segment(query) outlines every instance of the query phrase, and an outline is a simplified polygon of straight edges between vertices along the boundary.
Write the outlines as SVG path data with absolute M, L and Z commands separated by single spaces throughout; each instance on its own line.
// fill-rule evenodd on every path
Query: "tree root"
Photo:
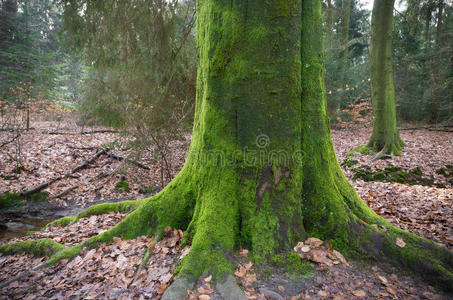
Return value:
M 387 151 L 385 148 L 379 152 L 371 159 L 370 158 L 370 162 L 373 162 L 380 159 L 385 159 L 389 158 L 391 159 L 395 156 L 392 154 L 390 154 L 385 151 Z
M 150 256 L 150 252 L 148 248 L 145 251 L 143 260 L 142 261 L 142 262 L 137 269 L 136 273 L 136 277 L 135 275 L 134 279 L 131 284 L 132 285 L 136 282 L 139 276 L 140 275 L 143 268 L 147 263 L 149 260 Z
M 141 199 L 139 200 L 130 200 L 113 203 L 103 203 L 92 206 L 76 215 L 72 217 L 69 216 L 58 219 L 47 224 L 46 228 L 50 226 L 65 226 L 73 224 L 82 218 L 87 217 L 94 215 L 100 215 L 112 212 L 119 213 L 117 212 L 122 212 L 126 213 L 134 210 L 138 207 L 143 204 L 146 199 Z
M 44 238 L 46 239 L 32 240 L 22 241 L 0 246 L 0 253 L 7 255 L 19 254 L 26 253 L 32 254 L 38 256 L 51 256 L 61 250 L 64 249 L 64 245 L 56 242 L 49 238 Z
M 238 286 L 233 276 L 231 275 L 227 275 L 224 281 L 218 281 L 216 285 L 217 290 L 225 300 L 245 300 L 249 299 L 245 296 L 245 294 Z
M 194 280 L 190 280 L 182 276 L 176 279 L 164 293 L 161 299 L 162 300 L 169 300 L 186 299 L 188 294 L 187 295 L 187 290 L 191 290 L 193 289 L 195 285 L 195 281 Z

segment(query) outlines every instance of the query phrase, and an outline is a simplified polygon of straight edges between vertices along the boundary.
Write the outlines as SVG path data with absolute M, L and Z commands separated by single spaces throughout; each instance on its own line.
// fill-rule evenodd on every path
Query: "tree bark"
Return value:
M 375 0 L 372 13 L 372 27 L 370 52 L 371 70 L 371 80 L 372 98 L 374 118 L 373 131 L 368 146 L 378 151 L 383 155 L 399 155 L 404 144 L 400 138 L 397 130 L 395 96 L 393 81 L 392 58 L 392 24 L 394 0 Z

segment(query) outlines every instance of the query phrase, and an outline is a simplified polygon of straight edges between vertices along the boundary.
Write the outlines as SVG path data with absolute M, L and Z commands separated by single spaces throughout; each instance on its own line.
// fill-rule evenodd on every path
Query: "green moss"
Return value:
M 157 190 L 157 188 L 151 185 L 150 185 L 147 187 L 141 188 L 139 191 L 139 193 L 144 194 L 151 194 Z
M 49 194 L 46 192 L 39 192 L 31 195 L 27 198 L 26 199 L 31 201 L 38 202 L 42 202 L 47 200 Z
M 417 177 L 421 177 L 423 173 L 422 172 L 421 168 L 420 167 L 417 167 L 413 168 L 411 171 L 410 169 L 410 173 Z
M 341 165 L 345 167 L 351 167 L 356 164 L 359 162 L 357 160 L 353 160 L 348 158 L 346 158 Z
M 443 168 L 441 168 L 437 170 L 436 169 L 436 173 L 445 177 L 448 178 L 451 176 L 453 176 L 451 172 L 452 172 L 453 169 L 450 169 L 442 167 Z
M 3 209 L 5 209 L 16 206 L 22 206 L 23 204 L 23 199 L 19 194 L 15 193 L 5 192 L 5 193 L 0 195 L 0 210 Z
M 294 252 L 292 252 L 287 256 L 286 261 L 286 273 L 287 271 L 289 277 L 292 278 L 303 278 L 312 277 L 313 275 L 313 268 L 310 263 L 310 262 L 306 260 L 302 260 L 298 254 Z
M 0 246 L 0 253 L 8 255 L 18 254 L 25 253 L 33 254 L 37 256 L 50 256 L 65 248 L 64 246 L 52 240 L 53 239 L 46 239 L 34 240 L 30 240 L 18 242 L 2 246 Z
M 54 221 L 53 221 L 46 225 L 46 227 L 53 226 L 66 226 L 72 224 L 76 222 L 82 218 L 87 217 L 94 215 L 100 215 L 105 214 L 111 212 L 128 212 L 132 211 L 144 203 L 145 199 L 130 201 L 125 201 L 113 203 L 104 203 L 92 206 L 75 216 L 69 216 L 63 217 Z
M 371 148 L 365 145 L 362 145 L 355 148 L 348 153 L 346 157 L 349 158 L 355 157 L 354 156 L 357 151 L 358 152 L 364 155 L 369 155 L 372 150 Z
M 373 180 L 376 181 L 382 181 L 386 179 L 386 176 L 384 172 L 379 170 L 380 171 L 375 172 L 373 176 Z
M 24 200 L 28 201 L 37 202 L 46 201 L 48 197 L 48 193 L 44 192 L 41 192 L 35 193 L 27 197 L 24 197 L 17 193 L 13 192 L 5 192 L 4 194 L 0 194 L 0 210 L 2 209 L 6 209 L 12 207 L 23 206 L 24 204 Z
M 280 266 L 284 265 L 283 264 L 283 259 L 281 255 L 274 255 L 270 261 L 273 265 Z
M 115 190 L 120 193 L 126 193 L 130 191 L 130 188 L 128 183 L 124 181 L 122 181 L 118 182 L 115 186 Z
M 353 169 L 354 174 L 353 179 L 361 179 L 368 182 L 373 180 L 373 173 L 371 167 L 367 165 L 360 165 L 362 166 Z
M 363 145 L 360 146 L 354 149 L 355 152 L 358 152 L 362 154 L 366 155 L 370 154 L 371 148 L 367 146 Z

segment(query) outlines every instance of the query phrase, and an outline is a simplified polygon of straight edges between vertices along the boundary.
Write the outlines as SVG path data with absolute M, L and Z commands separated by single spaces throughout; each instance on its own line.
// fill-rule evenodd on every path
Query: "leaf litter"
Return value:
M 116 239 L 111 243 L 101 245 L 98 249 L 85 250 L 77 257 L 69 262 L 64 261 L 46 270 L 30 271 L 32 267 L 40 264 L 47 258 L 36 258 L 30 255 L 0 256 L 0 281 L 6 280 L 26 271 L 28 275 L 21 280 L 13 282 L 1 290 L 1 299 L 158 299 L 173 280 L 173 271 L 181 258 L 188 253 L 189 247 L 182 248 L 179 241 L 183 233 L 172 229 L 167 231 L 167 236 L 153 247 L 153 239 L 144 236 L 130 241 Z M 294 249 L 302 258 L 311 262 L 316 270 L 314 277 L 293 281 L 277 269 L 269 276 L 261 276 L 247 259 L 248 251 L 244 248 L 236 257 L 238 267 L 235 272 L 238 283 L 246 292 L 248 299 L 318 299 L 449 299 L 418 278 L 399 274 L 390 266 L 382 267 L 363 265 L 341 259 L 342 255 L 323 242 L 306 240 Z M 436 170 L 452 163 L 453 151 L 453 134 L 426 130 L 402 131 L 401 135 L 406 144 L 404 156 L 392 158 L 391 164 L 407 168 L 421 167 L 423 175 L 437 182 L 443 182 L 445 188 L 385 182 L 366 182 L 352 179 L 351 168 L 343 167 L 344 172 L 366 203 L 376 212 L 397 226 L 433 240 L 448 247 L 453 248 L 453 186 Z M 118 135 L 113 133 L 101 133 L 80 136 L 73 134 L 51 136 L 35 132 L 24 134 L 24 166 L 27 171 L 17 175 L 10 167 L 13 163 L 7 153 L 12 145 L 6 145 L 0 153 L 1 187 L 19 191 L 30 188 L 75 166 L 94 153 L 95 149 L 118 140 Z M 121 173 L 131 185 L 131 191 L 119 194 L 114 188 L 120 177 L 111 173 L 121 163 L 106 156 L 99 158 L 91 167 L 50 186 L 46 190 L 51 196 L 50 200 L 59 205 L 78 204 L 86 207 L 96 199 L 141 198 L 139 190 L 145 186 L 159 186 L 160 168 L 153 158 L 145 155 L 139 161 L 151 168 L 147 171 L 127 164 Z M 66 227 L 51 227 L 20 239 L 35 239 L 48 237 L 68 246 L 78 243 L 109 228 L 124 218 L 125 214 L 109 214 L 86 218 Z M 338 129 L 332 129 L 332 135 L 339 162 L 343 161 L 349 151 L 367 142 L 371 128 Z M 194 291 L 188 291 L 188 299 L 221 299 L 214 287 L 215 278 L 202 276 Z M 173 144 L 172 151 L 177 159 L 173 167 L 176 173 L 183 165 L 190 136 L 185 141 Z M 369 156 L 356 153 L 354 157 L 359 163 L 382 169 L 389 161 L 369 162 Z M 142 261 L 145 251 L 150 246 L 152 250 L 150 261 L 140 273 L 136 282 L 132 284 L 137 269 Z M 36 129 L 49 129 L 49 123 L 33 124 Z M 400 248 L 405 246 L 404 240 L 397 238 L 395 242 Z M 117 154 L 127 158 L 128 152 L 120 149 Z M 61 200 L 54 197 L 69 189 Z

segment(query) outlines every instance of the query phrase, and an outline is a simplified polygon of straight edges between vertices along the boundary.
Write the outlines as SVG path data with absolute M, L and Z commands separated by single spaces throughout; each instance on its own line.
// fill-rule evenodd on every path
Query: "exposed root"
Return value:
M 137 269 L 136 276 L 135 276 L 133 281 L 132 281 L 131 285 L 135 283 L 137 280 L 143 268 L 147 263 L 149 260 L 150 256 L 150 252 L 148 248 L 145 251 L 143 260 L 142 261 L 142 262 Z
M 389 154 L 386 148 L 384 148 L 373 157 L 370 161 L 371 162 L 373 162 L 377 160 L 382 159 L 393 158 L 394 155 L 391 153 Z
M 236 282 L 233 276 L 229 275 L 227 275 L 224 281 L 218 281 L 216 285 L 217 290 L 225 300 L 245 300 L 249 299 L 245 296 L 245 294 L 239 287 L 236 283 Z
M 387 262 L 404 270 L 410 270 L 422 276 L 425 280 L 438 287 L 448 292 L 453 292 L 453 252 L 425 238 L 416 235 L 410 232 L 400 229 L 376 214 L 363 202 L 357 194 L 352 186 L 348 185 L 341 191 L 345 199 L 351 214 L 347 232 L 349 237 L 349 246 L 350 250 L 363 257 L 371 257 L 380 262 Z M 398 245 L 397 239 L 401 239 L 405 243 Z
M 138 200 L 132 201 L 131 200 L 112 203 L 104 203 L 92 206 L 85 210 L 86 211 L 81 212 L 75 216 L 69 216 L 58 219 L 47 224 L 46 228 L 50 226 L 59 226 L 57 225 L 65 226 L 73 224 L 82 218 L 87 217 L 94 215 L 99 215 L 106 214 L 112 212 L 131 212 L 144 203 L 145 199 L 140 199 L 142 200 Z
M 191 290 L 194 288 L 195 284 L 195 280 L 191 280 L 183 276 L 179 277 L 178 277 L 164 293 L 161 299 L 162 300 L 173 300 L 186 299 L 188 294 L 187 295 L 187 290 Z

